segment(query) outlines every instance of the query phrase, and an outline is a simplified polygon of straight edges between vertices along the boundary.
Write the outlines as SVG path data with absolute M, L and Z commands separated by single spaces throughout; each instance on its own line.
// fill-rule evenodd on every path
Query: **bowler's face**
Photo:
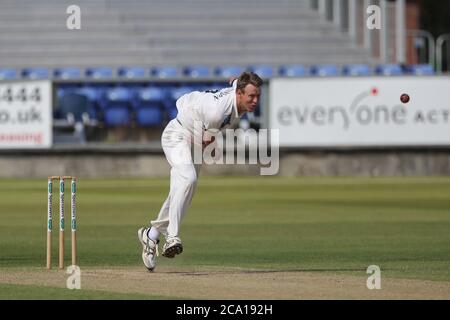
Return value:
M 241 90 L 237 90 L 238 98 L 241 105 L 246 112 L 253 112 L 256 108 L 259 102 L 260 96 L 260 88 L 257 87 L 251 84 L 249 84 L 245 87 L 243 93 Z

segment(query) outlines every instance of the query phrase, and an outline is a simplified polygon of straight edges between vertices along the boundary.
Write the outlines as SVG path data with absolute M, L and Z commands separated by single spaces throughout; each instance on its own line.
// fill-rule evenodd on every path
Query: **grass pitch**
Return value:
M 366 270 L 369 265 L 379 265 L 383 277 L 392 278 L 430 280 L 448 283 L 450 278 L 450 178 L 357 178 L 201 177 L 190 209 L 182 225 L 181 234 L 185 251 L 175 259 L 159 258 L 157 269 L 198 266 L 215 268 L 222 267 L 323 273 L 367 277 Z M 84 267 L 141 267 L 141 249 L 136 236 L 137 229 L 155 218 L 168 192 L 168 179 L 87 179 L 81 177 L 77 189 L 78 241 L 79 266 Z M 9 272 L 17 268 L 45 268 L 47 179 L 22 180 L 2 179 L 0 185 L 0 273 Z M 49 287 L 25 290 L 23 286 L 0 282 L 0 298 L 24 299 L 34 296 L 25 294 L 42 288 L 39 297 L 52 299 L 59 296 L 58 289 Z M 57 267 L 58 221 L 58 190 L 56 185 L 53 191 L 54 214 L 53 251 L 53 266 Z M 116 296 L 112 293 L 93 290 L 78 298 L 122 298 L 139 299 L 145 296 L 133 294 Z M 70 224 L 66 223 L 66 264 L 70 262 Z M 70 195 L 66 192 L 66 222 L 70 216 Z

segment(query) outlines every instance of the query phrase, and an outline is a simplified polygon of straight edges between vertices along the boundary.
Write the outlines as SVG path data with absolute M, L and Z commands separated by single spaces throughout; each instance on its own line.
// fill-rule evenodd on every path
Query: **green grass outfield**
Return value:
M 160 259 L 159 266 L 215 266 L 284 270 L 320 271 L 338 274 L 365 275 L 366 268 L 372 264 L 380 266 L 383 276 L 388 277 L 442 281 L 450 281 L 450 178 L 357 178 L 201 177 L 192 205 L 182 225 L 181 236 L 186 251 L 174 260 Z M 79 179 L 77 201 L 79 266 L 141 266 L 140 250 L 135 231 L 155 217 L 168 192 L 168 179 Z M 45 261 L 47 195 L 47 179 L 22 180 L 18 179 L 1 179 L 0 187 L 0 272 L 6 272 L 12 268 L 44 267 Z M 0 299 L 32 297 L 25 292 L 41 292 L 40 298 L 58 297 L 58 289 L 27 288 L 23 286 L 0 284 Z M 53 264 L 57 263 L 58 206 L 59 192 L 54 186 L 54 211 Z M 74 298 L 121 298 L 124 296 L 92 291 Z M 69 230 L 70 198 L 66 191 L 66 230 Z M 66 255 L 70 255 L 70 232 L 66 232 Z M 142 298 L 135 294 L 123 298 Z

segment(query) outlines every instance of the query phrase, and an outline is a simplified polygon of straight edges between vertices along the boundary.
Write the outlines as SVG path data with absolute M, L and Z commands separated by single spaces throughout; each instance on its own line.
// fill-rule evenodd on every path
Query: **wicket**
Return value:
M 59 205 L 59 223 L 60 227 L 59 238 L 59 267 L 60 269 L 64 268 L 64 191 L 65 180 L 71 180 L 71 233 L 72 265 L 76 265 L 77 252 L 76 239 L 76 188 L 77 178 L 73 176 L 52 176 L 48 178 L 48 200 L 47 223 L 47 251 L 46 268 L 51 269 L 52 237 L 52 229 L 53 225 L 52 214 L 53 181 L 58 179 L 59 183 L 60 198 Z

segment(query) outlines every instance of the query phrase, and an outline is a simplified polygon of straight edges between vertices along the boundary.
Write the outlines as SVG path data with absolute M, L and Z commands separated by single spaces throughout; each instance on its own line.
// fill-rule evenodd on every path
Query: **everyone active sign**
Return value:
M 395 77 L 337 78 L 273 79 L 270 84 L 269 129 L 279 129 L 280 147 L 289 147 L 364 146 L 435 146 L 450 145 L 450 78 L 434 76 L 430 77 Z M 402 103 L 400 96 L 406 92 L 411 98 L 408 103 Z

